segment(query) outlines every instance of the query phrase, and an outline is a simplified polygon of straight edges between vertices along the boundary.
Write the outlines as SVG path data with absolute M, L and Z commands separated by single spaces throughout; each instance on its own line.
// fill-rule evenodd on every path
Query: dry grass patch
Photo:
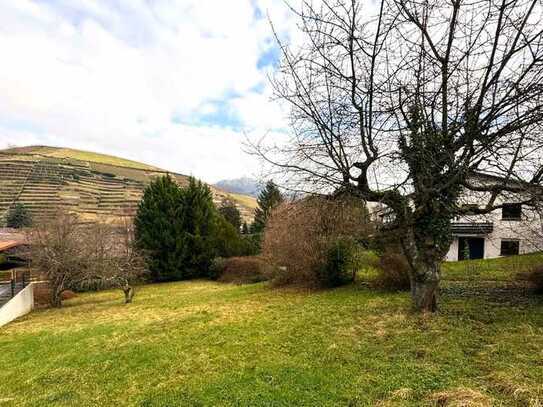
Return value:
M 522 375 L 520 371 L 518 375 L 512 375 L 509 373 L 501 372 L 497 372 L 490 375 L 489 378 L 493 389 L 500 394 L 506 397 L 514 400 L 524 406 L 535 407 L 539 407 L 543 406 L 543 383 L 537 384 L 536 385 L 521 381 Z
M 460 407 L 490 407 L 494 405 L 494 401 L 492 397 L 480 391 L 464 387 L 460 387 L 454 389 L 433 393 L 429 399 L 435 406 Z

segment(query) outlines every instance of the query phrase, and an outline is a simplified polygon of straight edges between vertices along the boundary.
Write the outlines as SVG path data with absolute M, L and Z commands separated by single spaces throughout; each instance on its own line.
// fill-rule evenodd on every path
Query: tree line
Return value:
M 110 288 L 118 288 L 123 291 L 126 303 L 130 303 L 134 295 L 134 285 L 143 282 L 161 282 L 210 277 L 210 269 L 214 259 L 255 255 L 260 251 L 261 236 L 269 214 L 284 199 L 273 182 L 269 182 L 259 197 L 255 220 L 250 226 L 242 222 L 241 214 L 233 202 L 226 199 L 217 209 L 213 201 L 212 194 L 208 186 L 191 177 L 186 186 L 180 186 L 170 175 L 157 177 L 146 187 L 134 218 L 122 215 L 120 223 L 109 225 L 102 223 L 84 223 L 75 215 L 59 210 L 53 217 L 42 220 L 26 230 L 29 245 L 25 255 L 31 262 L 32 267 L 49 282 L 51 306 L 61 306 L 64 293 L 69 290 L 92 290 Z M 17 219 L 26 219 L 28 213 L 24 207 L 16 206 Z M 31 223 L 19 222 L 15 227 L 28 227 Z

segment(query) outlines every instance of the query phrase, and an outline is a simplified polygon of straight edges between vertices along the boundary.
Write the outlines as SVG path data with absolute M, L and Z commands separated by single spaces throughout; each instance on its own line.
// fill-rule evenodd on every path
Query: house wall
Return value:
M 502 220 L 502 211 L 498 210 L 486 215 L 464 216 L 455 218 L 454 222 L 467 223 L 492 222 L 494 226 L 493 233 L 486 235 L 482 235 L 476 236 L 485 238 L 485 258 L 493 258 L 500 257 L 501 247 L 502 240 L 519 240 L 519 254 L 525 254 L 543 250 L 543 225 L 541 213 L 533 208 L 527 206 L 523 206 L 522 211 L 522 218 L 518 221 Z M 479 193 L 472 193 L 468 194 L 463 194 L 460 201 L 463 204 L 480 204 L 489 200 L 487 194 Z M 450 248 L 446 256 L 446 261 L 458 261 L 458 236 L 455 236 Z M 495 203 L 496 204 L 521 202 L 522 198 L 517 195 L 511 194 L 504 194 L 497 199 Z
M 454 261 L 458 260 L 458 246 L 459 242 L 457 237 L 455 237 L 452 243 L 446 256 L 446 261 Z
M 8 302 L 0 308 L 0 327 L 18 318 L 31 312 L 34 307 L 34 283 L 31 283 Z

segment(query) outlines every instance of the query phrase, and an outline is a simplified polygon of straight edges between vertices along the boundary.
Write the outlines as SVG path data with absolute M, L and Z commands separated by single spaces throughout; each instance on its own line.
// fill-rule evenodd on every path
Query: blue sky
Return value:
M 295 30 L 293 18 L 281 0 L 153 0 L 8 0 L 0 2 L 0 48 L 3 52 L 0 73 L 0 149 L 9 145 L 47 144 L 92 150 L 144 161 L 172 170 L 197 176 L 211 182 L 219 179 L 258 174 L 259 164 L 241 150 L 244 137 L 280 136 L 286 132 L 285 110 L 270 101 L 271 91 L 266 77 L 278 66 L 279 52 L 273 39 L 267 16 L 271 18 L 280 35 L 289 39 Z

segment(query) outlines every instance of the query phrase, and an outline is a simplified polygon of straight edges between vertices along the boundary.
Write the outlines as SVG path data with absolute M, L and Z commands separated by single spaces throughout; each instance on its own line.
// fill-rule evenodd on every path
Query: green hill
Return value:
M 0 150 L 0 219 L 4 219 L 7 212 L 11 206 L 18 202 L 24 204 L 36 218 L 45 217 L 53 213 L 59 208 L 75 212 L 85 221 L 114 221 L 124 214 L 133 214 L 145 187 L 154 177 L 170 173 L 182 186 L 188 182 L 187 176 L 166 171 L 156 167 L 112 156 L 72 149 L 40 146 L 32 146 Z M 251 221 L 255 204 L 254 198 L 225 192 L 211 186 L 216 204 L 226 199 L 231 199 L 236 203 L 246 221 Z

